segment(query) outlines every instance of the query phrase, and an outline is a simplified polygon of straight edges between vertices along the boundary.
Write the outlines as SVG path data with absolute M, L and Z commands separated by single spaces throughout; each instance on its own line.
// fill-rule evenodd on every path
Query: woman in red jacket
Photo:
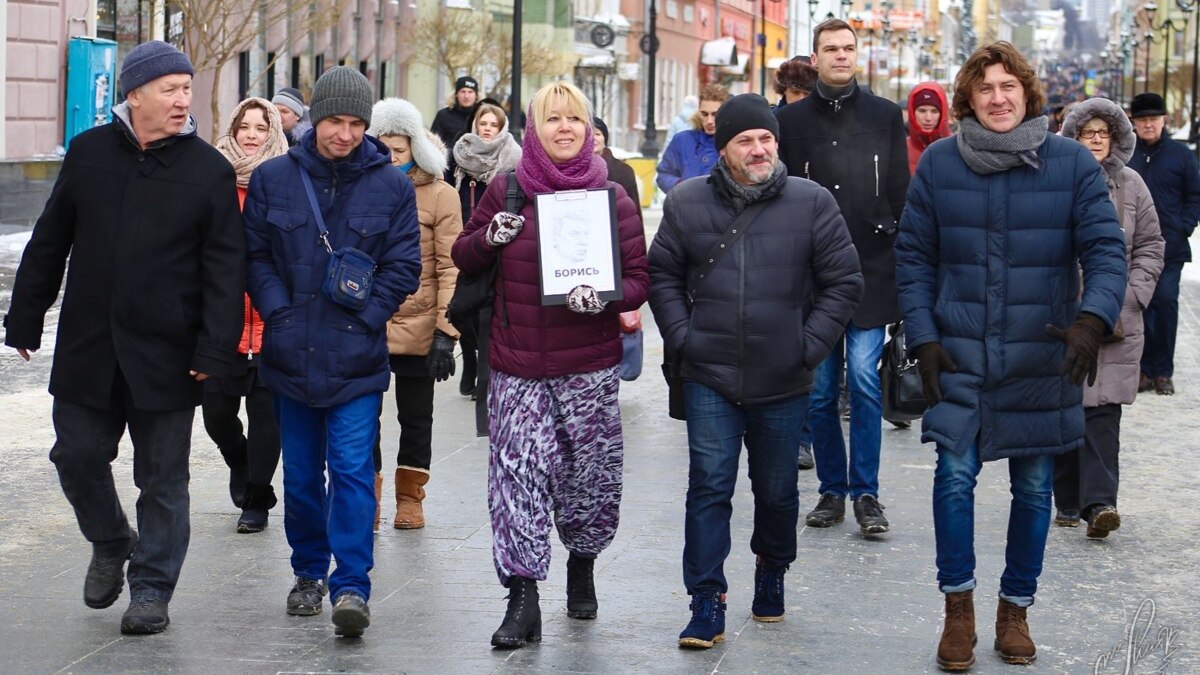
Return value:
M 523 154 L 515 172 L 525 199 L 519 214 L 505 212 L 508 176 L 492 180 L 451 252 L 461 271 L 478 275 L 494 263 L 499 265 L 489 348 L 491 375 L 487 392 L 490 447 L 488 496 L 492 522 L 494 563 L 501 583 L 509 589 L 509 603 L 504 622 L 492 637 L 493 647 L 516 648 L 542 637 L 537 581 L 546 579 L 551 551 L 549 535 L 553 523 L 569 555 L 567 566 L 567 612 L 572 618 L 594 619 L 597 607 L 592 574 L 594 558 L 610 544 L 616 531 L 622 482 L 623 444 L 617 398 L 622 350 L 617 314 L 639 308 L 647 298 L 649 283 L 644 235 L 637 206 L 620 186 L 608 180 L 605 162 L 593 153 L 592 110 L 584 94 L 567 82 L 554 82 L 540 89 L 529 104 Z M 593 286 L 577 285 L 566 294 L 566 305 L 543 305 L 540 285 L 538 229 L 551 226 L 537 221 L 535 195 L 557 191 L 614 188 L 622 299 L 602 302 Z
M 935 141 L 950 135 L 949 120 L 947 113 L 947 97 L 941 86 L 935 82 L 919 83 L 911 92 L 908 101 L 908 136 L 907 143 L 910 174 L 915 173 L 917 164 L 924 149 Z
M 263 322 L 246 295 L 244 301 L 244 328 L 238 350 L 244 357 L 244 370 L 240 375 L 206 380 L 202 412 L 206 431 L 217 446 L 230 469 L 229 489 L 234 504 L 243 510 L 236 525 L 239 533 L 261 532 L 267 527 L 268 512 L 277 502 L 271 483 L 280 458 L 280 437 L 270 393 L 260 379 L 255 359 L 261 347 Z M 236 171 L 239 202 L 244 204 L 249 178 L 254 169 L 267 160 L 286 153 L 289 148 L 278 111 L 269 101 L 259 98 L 248 98 L 240 103 L 232 114 L 225 134 L 217 140 L 216 147 L 230 162 Z M 248 427 L 245 431 L 238 416 L 243 397 L 246 403 Z

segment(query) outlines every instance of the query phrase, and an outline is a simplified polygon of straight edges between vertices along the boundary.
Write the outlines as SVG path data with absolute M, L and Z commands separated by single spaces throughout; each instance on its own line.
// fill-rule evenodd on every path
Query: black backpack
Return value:
M 497 259 L 489 268 L 477 274 L 470 274 L 460 271 L 457 280 L 454 294 L 447 308 L 447 320 L 461 333 L 474 332 L 481 311 L 491 308 L 495 297 L 496 281 L 499 276 L 499 253 Z M 517 179 L 515 172 L 506 173 L 507 181 L 505 209 L 508 213 L 519 214 L 525 203 L 526 199 Z

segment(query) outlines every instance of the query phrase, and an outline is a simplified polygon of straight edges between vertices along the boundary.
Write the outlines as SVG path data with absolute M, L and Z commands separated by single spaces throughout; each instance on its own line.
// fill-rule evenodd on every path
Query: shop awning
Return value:
M 743 52 L 739 52 L 735 63 L 731 65 L 719 67 L 721 72 L 731 75 L 744 75 L 747 71 L 747 67 L 751 59 L 751 55 Z
M 735 41 L 730 37 L 705 42 L 702 46 L 700 61 L 701 65 L 718 66 L 736 66 L 738 62 L 738 54 Z

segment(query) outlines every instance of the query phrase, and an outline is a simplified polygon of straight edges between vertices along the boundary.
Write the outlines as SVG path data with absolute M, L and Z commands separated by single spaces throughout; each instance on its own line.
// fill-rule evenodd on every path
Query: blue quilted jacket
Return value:
M 390 151 L 377 139 L 367 136 L 348 159 L 334 163 L 317 154 L 312 130 L 284 156 L 267 161 L 253 172 L 244 207 L 248 264 L 248 289 L 254 304 L 266 321 L 259 371 L 272 391 L 315 408 L 342 404 L 368 393 L 387 391 L 390 380 L 386 333 L 387 322 L 406 297 L 418 289 L 421 263 L 415 193 L 408 177 L 390 165 Z M 328 300 L 321 292 L 329 256 L 322 242 L 299 172 L 300 166 L 309 171 L 333 248 L 350 246 L 365 252 L 376 261 L 375 283 L 367 307 L 355 312 Z
M 656 183 L 664 193 L 674 188 L 679 182 L 693 177 L 708 176 L 717 163 L 720 154 L 715 147 L 714 136 L 706 134 L 703 130 L 693 130 L 677 133 L 665 150 L 657 168 Z
M 1111 329 L 1118 316 L 1125 290 L 1127 271 L 1124 240 L 1098 163 L 1080 143 L 1049 134 L 1038 151 L 1040 169 L 1025 166 L 985 176 L 970 170 L 959 153 L 955 137 L 940 140 L 925 150 L 909 188 L 896 246 L 897 280 L 909 348 L 939 341 L 959 367 L 956 373 L 941 373 L 943 400 L 924 415 L 922 439 L 961 453 L 978 434 L 982 460 L 1060 453 L 1083 444 L 1084 420 L 1081 389 L 1059 373 L 1066 346 L 1045 333 L 1047 324 L 1068 328 L 1081 310 L 1098 316 Z

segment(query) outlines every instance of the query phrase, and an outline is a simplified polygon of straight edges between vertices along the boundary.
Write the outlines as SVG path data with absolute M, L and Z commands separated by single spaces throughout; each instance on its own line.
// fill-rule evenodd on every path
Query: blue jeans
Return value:
M 747 450 L 749 473 L 754 500 L 754 529 L 749 546 L 768 569 L 783 569 L 796 559 L 796 530 L 799 507 L 797 481 L 798 442 L 808 406 L 807 395 L 761 405 L 738 406 L 707 386 L 687 380 L 684 387 L 690 462 L 686 506 L 683 563 L 684 582 L 689 594 L 710 594 L 729 590 L 722 566 L 730 551 L 730 522 L 740 454 L 744 440 Z
M 373 524 L 376 505 L 372 451 L 375 441 L 382 393 L 371 393 L 333 407 L 315 408 L 276 394 L 275 407 L 281 430 L 286 538 L 292 549 L 291 562 L 295 576 L 311 579 L 328 579 L 330 597 L 335 598 L 344 591 L 352 591 L 366 598 L 370 596 L 369 572 L 373 566 Z M 329 574 L 331 556 L 336 562 L 335 572 Z
M 1006 566 L 1001 579 L 999 596 L 1021 607 L 1032 604 L 1043 563 L 1044 553 L 1050 522 L 1054 455 L 1008 459 L 1012 497 L 1007 534 Z M 945 593 L 965 591 L 975 588 L 974 521 L 974 490 L 981 467 L 977 439 L 960 455 L 938 444 L 933 491 L 933 507 L 939 588 Z
M 877 368 L 884 342 L 885 327 L 862 329 L 850 324 L 844 338 L 814 372 L 814 384 L 809 411 L 813 450 L 820 492 L 855 499 L 863 495 L 878 496 L 878 476 L 880 457 L 882 413 L 881 390 Z M 846 380 L 850 395 L 849 463 L 838 410 L 838 398 L 843 362 L 846 368 Z

